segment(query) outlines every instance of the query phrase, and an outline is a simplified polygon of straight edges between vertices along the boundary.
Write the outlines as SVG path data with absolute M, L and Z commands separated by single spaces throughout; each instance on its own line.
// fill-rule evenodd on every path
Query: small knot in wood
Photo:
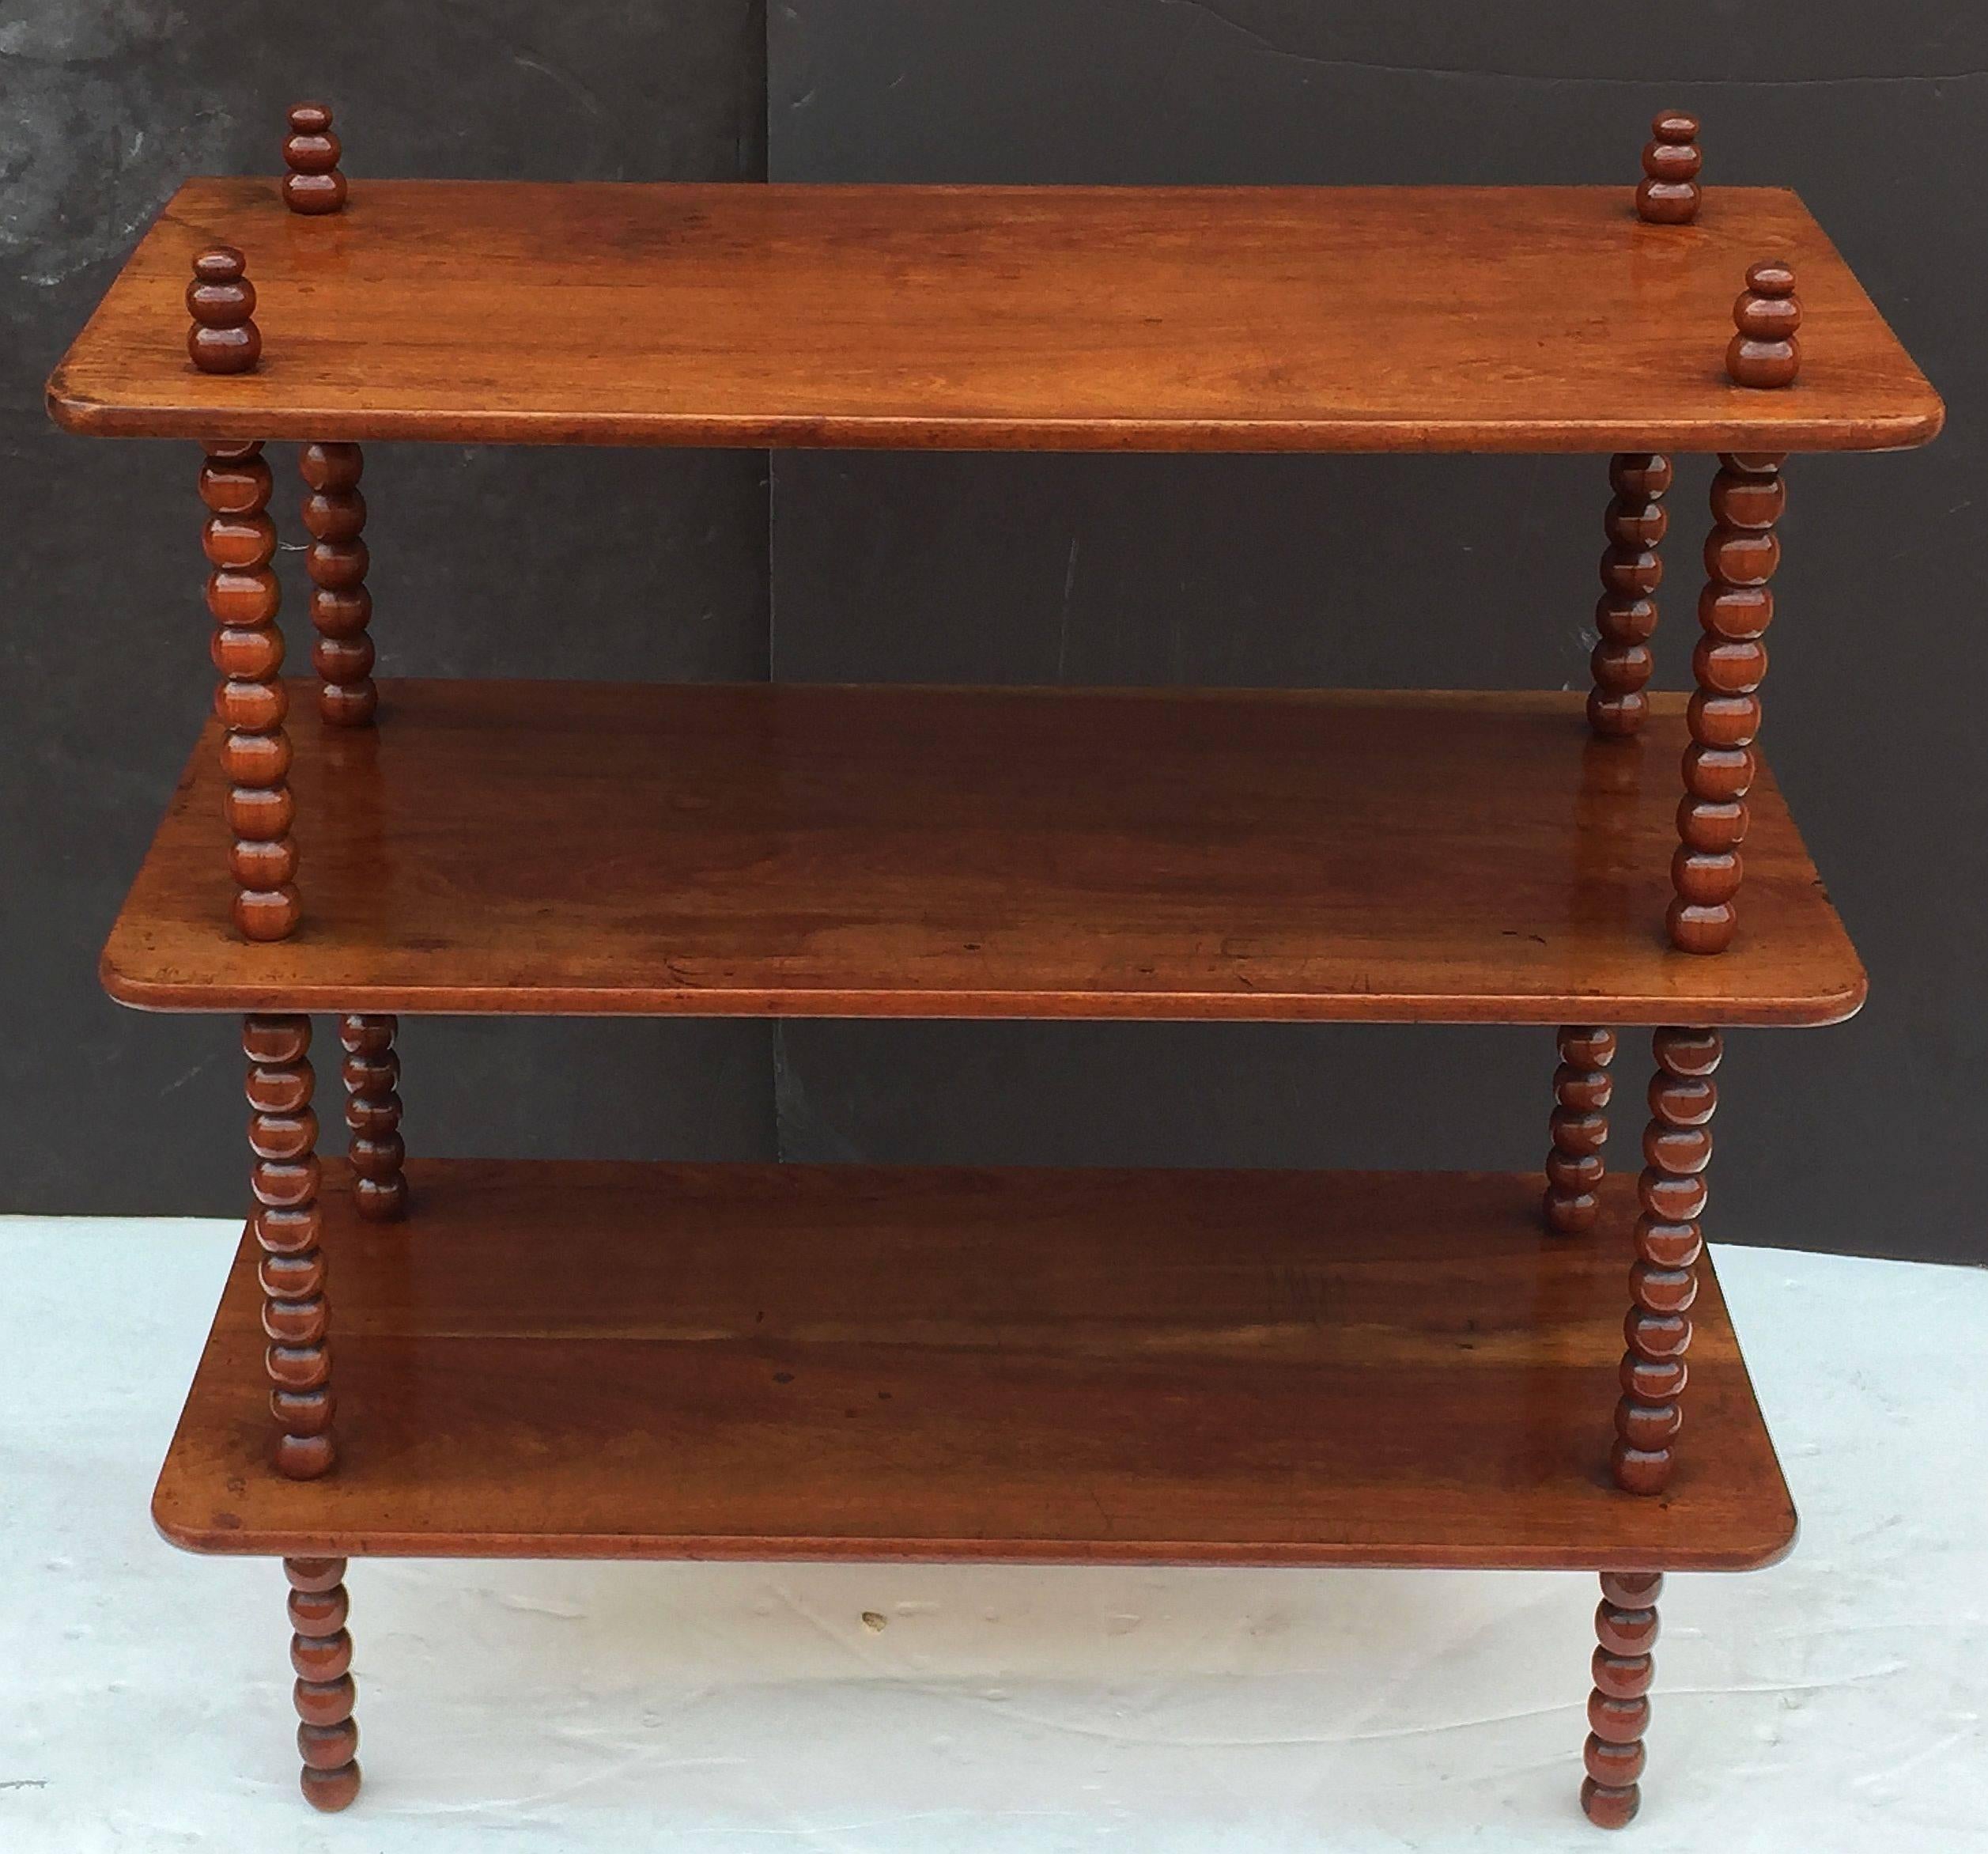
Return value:
M 1700 124 L 1696 118 L 1679 112 L 1661 112 L 1652 123 L 1652 138 L 1642 154 L 1644 176 L 1635 196 L 1638 216 L 1646 222 L 1672 225 L 1689 223 L 1695 218 L 1702 197 L 1698 180 L 1703 157 L 1696 142 Z
M 1796 337 L 1802 317 L 1793 271 L 1785 262 L 1771 261 L 1755 264 L 1747 273 L 1747 288 L 1738 296 L 1733 309 L 1737 332 L 1728 350 L 1727 371 L 1737 384 L 1755 388 L 1782 388 L 1795 382 L 1799 369 L 1799 346 Z
M 347 197 L 346 181 L 338 167 L 342 146 L 332 127 L 332 112 L 324 104 L 308 101 L 293 105 L 287 113 L 289 131 L 282 147 L 288 170 L 282 184 L 283 198 L 292 211 L 304 214 L 324 214 L 340 210 Z
M 198 369 L 210 373 L 236 373 L 253 369 L 261 353 L 261 336 L 252 319 L 257 294 L 245 275 L 245 259 L 240 250 L 222 245 L 204 251 L 193 260 L 193 278 L 186 293 L 186 305 L 193 320 L 187 336 L 189 357 Z

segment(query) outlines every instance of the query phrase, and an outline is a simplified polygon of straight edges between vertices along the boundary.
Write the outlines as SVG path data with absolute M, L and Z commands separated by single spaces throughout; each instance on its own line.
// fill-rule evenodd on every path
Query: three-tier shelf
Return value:
M 1915 445 L 1939 430 L 1941 403 L 1793 194 L 1700 185 L 1694 123 L 1660 117 L 1639 187 L 1148 189 L 346 182 L 328 111 L 293 110 L 284 177 L 191 180 L 165 206 L 50 383 L 54 418 L 74 432 L 198 441 L 217 701 L 104 955 L 105 985 L 130 1005 L 244 1016 L 255 1208 L 155 1495 L 157 1523 L 180 1546 L 285 1561 L 305 1795 L 334 1809 L 358 1791 L 344 1561 L 350 1556 L 933 1559 L 1579 1568 L 1601 1577 L 1584 1804 L 1605 1826 L 1635 1811 L 1661 1573 L 1766 1565 L 1790 1546 L 1796 1519 L 1699 1235 L 1722 1031 L 1837 1022 L 1862 1003 L 1865 978 L 1755 744 L 1787 453 Z M 1612 460 L 1591 694 L 373 681 L 360 445 L 394 439 L 455 442 L 1157 451 L 1597 452 Z M 1559 1026 L 1545 1190 L 1539 1175 L 981 1170 L 405 1159 L 396 1012 L 1387 1020 Z M 1718 452 L 1690 699 L 1648 692 L 1671 453 Z M 268 441 L 300 443 L 316 678 L 283 681 Z M 1641 1179 L 1603 1175 L 1611 1061 L 1621 1027 L 1655 1033 Z M 311 1012 L 338 1020 L 350 1157 L 317 1158 Z

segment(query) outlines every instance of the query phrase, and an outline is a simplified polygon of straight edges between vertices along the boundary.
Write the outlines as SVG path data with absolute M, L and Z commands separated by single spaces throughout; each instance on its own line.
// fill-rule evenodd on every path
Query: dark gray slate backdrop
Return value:
M 1732 1037 L 1715 1171 L 1714 1234 L 1793 1245 L 1982 1259 L 1988 1001 L 1979 922 L 1988 876 L 1979 692 L 1988 664 L 1979 619 L 1984 416 L 1982 162 L 1988 120 L 1988 16 L 1931 1 L 1814 0 L 1793 32 L 1786 10 L 1691 0 L 1654 9 L 1569 8 L 1548 1 L 1321 7 L 1304 0 L 1012 0 L 979 7 L 910 0 L 791 0 L 771 21 L 769 171 L 777 180 L 1032 182 L 1630 182 L 1651 112 L 1673 103 L 1703 115 L 1710 180 L 1797 187 L 1951 403 L 1950 433 L 1928 452 L 1797 465 L 1767 707 L 1772 760 L 1874 979 L 1867 1013 L 1838 1030 Z M 783 454 L 773 464 L 773 674 L 787 678 L 1495 687 L 1584 684 L 1604 482 L 1601 460 L 987 458 Z M 1540 1157 L 1551 1043 L 1540 1031 L 1194 1026 L 789 1024 L 780 1033 L 780 1137 L 789 1156 L 1087 1163 L 1534 1166 Z M 1680 469 L 1658 682 L 1687 684 L 1708 464 Z M 1623 1056 L 1613 1159 L 1635 1164 L 1647 1048 L 1638 1038 Z
M 763 176 L 764 9 L 749 0 L 698 0 L 652 13 L 600 0 L 486 0 L 452 8 L 173 0 L 30 0 L 0 9 L 0 655 L 6 751 L 0 768 L 0 1209 L 220 1213 L 240 1209 L 246 1190 L 237 1026 L 225 1017 L 146 1017 L 111 1005 L 96 983 L 96 952 L 210 700 L 193 446 L 79 440 L 55 432 L 42 411 L 42 380 L 159 205 L 187 172 L 279 172 L 283 106 L 310 95 L 334 103 L 351 176 L 753 178 Z M 367 452 L 376 637 L 385 673 L 753 679 L 765 674 L 764 456 L 755 453 L 477 450 L 377 445 Z M 426 1022 L 406 1028 L 406 1136 L 417 1152 L 771 1155 L 770 1031 L 762 1023 Z M 283 558 L 291 660 L 308 663 L 303 576 L 293 552 Z M 300 542 L 293 446 L 271 447 L 286 545 Z M 320 1020 L 320 1100 L 337 1124 L 336 1049 Z

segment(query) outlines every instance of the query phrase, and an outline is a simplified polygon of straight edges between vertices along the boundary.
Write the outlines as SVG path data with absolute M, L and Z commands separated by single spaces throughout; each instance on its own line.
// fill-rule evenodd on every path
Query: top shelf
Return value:
M 1785 190 L 1709 187 L 1695 225 L 1643 224 L 1626 188 L 1033 188 L 354 181 L 344 211 L 311 218 L 287 210 L 274 179 L 198 179 L 170 201 L 49 383 L 51 414 L 73 431 L 152 437 L 1103 451 L 1804 451 L 1907 447 L 1937 433 L 1943 406 L 1799 199 Z M 183 293 L 195 254 L 216 243 L 240 247 L 256 289 L 263 356 L 253 373 L 211 376 L 189 363 Z M 1734 301 L 1750 263 L 1790 260 L 1805 310 L 1801 378 L 1782 391 L 1737 388 L 1723 372 Z

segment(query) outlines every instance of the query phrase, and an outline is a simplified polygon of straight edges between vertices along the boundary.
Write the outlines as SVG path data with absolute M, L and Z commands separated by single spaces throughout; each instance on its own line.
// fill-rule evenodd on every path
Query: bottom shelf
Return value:
M 196 1550 L 296 1555 L 954 1559 L 1691 1569 L 1754 1568 L 1786 1553 L 1795 1517 L 1710 1264 L 1705 1264 L 1677 1470 L 1665 1496 L 1639 1499 L 1614 1489 L 1607 1468 L 1635 1204 L 1633 1180 L 1611 1179 L 1601 1232 L 1573 1240 L 1543 1232 L 1535 1175 L 920 1169 L 470 1161 L 410 1164 L 413 1215 L 396 1226 L 360 1222 L 336 1167 L 325 1197 L 339 1465 L 321 1481 L 292 1483 L 271 1468 L 254 1241 L 239 1252 L 154 1499 L 154 1519 L 172 1541 Z

